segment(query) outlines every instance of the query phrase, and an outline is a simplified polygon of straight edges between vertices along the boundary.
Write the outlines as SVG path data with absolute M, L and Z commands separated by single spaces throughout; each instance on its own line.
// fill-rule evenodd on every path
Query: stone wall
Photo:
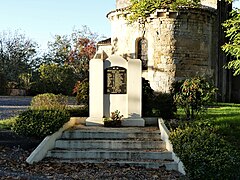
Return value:
M 182 10 L 178 12 L 166 12 L 166 10 L 159 10 L 148 19 L 149 22 L 145 28 L 137 23 L 129 25 L 125 18 L 129 15 L 123 11 L 118 11 L 110 13 L 108 16 L 111 22 L 112 28 L 112 53 L 120 55 L 126 58 L 136 58 L 136 41 L 143 36 L 148 40 L 148 70 L 143 72 L 143 76 L 150 81 L 151 86 L 155 91 L 162 92 L 169 92 L 172 83 L 176 80 L 181 79 L 198 74 L 204 74 L 213 75 L 214 71 L 216 52 L 214 51 L 216 48 L 216 42 L 214 39 L 216 30 L 215 21 L 216 16 L 215 11 L 205 10 L 194 10 L 188 9 L 186 10 Z

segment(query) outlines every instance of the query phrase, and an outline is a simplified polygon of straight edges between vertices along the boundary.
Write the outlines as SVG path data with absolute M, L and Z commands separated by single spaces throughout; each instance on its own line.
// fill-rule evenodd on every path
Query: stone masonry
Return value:
M 142 76 L 149 81 L 152 88 L 157 92 L 169 92 L 172 84 L 175 81 L 198 75 L 205 75 L 219 83 L 224 80 L 219 86 L 224 84 L 226 79 L 222 78 L 219 75 L 220 71 L 218 69 L 220 59 L 219 55 L 219 34 L 218 30 L 220 24 L 218 16 L 219 12 L 218 8 L 220 3 L 216 0 L 201 0 L 202 7 L 198 9 L 186 8 L 176 11 L 171 11 L 164 9 L 159 9 L 147 19 L 148 22 L 145 26 L 140 23 L 129 24 L 127 19 L 130 15 L 126 7 L 130 5 L 130 0 L 116 0 L 116 10 L 109 12 L 107 16 L 111 23 L 111 29 L 112 33 L 111 38 L 111 43 L 98 43 L 98 49 L 102 50 L 109 56 L 113 54 L 121 56 L 126 59 L 138 59 L 138 41 L 143 38 L 147 40 L 147 66 L 146 70 L 143 70 Z M 221 87 L 220 91 L 225 91 L 223 90 L 229 87 Z

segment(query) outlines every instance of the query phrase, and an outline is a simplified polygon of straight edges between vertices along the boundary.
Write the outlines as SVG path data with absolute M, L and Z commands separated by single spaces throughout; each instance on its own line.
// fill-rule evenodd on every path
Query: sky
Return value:
M 38 43 L 43 49 L 47 47 L 47 41 L 54 41 L 53 36 L 58 34 L 59 35 L 70 35 L 73 29 L 81 29 L 82 26 L 85 25 L 90 28 L 91 32 L 96 32 L 99 36 L 104 35 L 108 38 L 111 34 L 111 29 L 109 20 L 106 17 L 107 13 L 115 9 L 115 0 L 46 0 L 0 0 L 0 10 L 1 14 L 0 21 L 0 32 L 5 31 L 9 31 L 13 32 L 17 30 Z
M 80 29 L 84 25 L 88 26 L 92 32 L 96 32 L 99 36 L 103 35 L 110 38 L 111 32 L 110 21 L 106 17 L 107 13 L 115 9 L 115 0 L 46 0 L 0 0 L 0 10 L 1 14 L 0 21 L 0 32 L 9 30 L 13 32 L 17 30 L 38 43 L 43 49 L 47 48 L 47 41 L 54 41 L 53 36 L 58 34 L 59 35 L 70 35 L 73 29 L 73 28 Z M 233 5 L 236 7 L 240 7 L 240 2 L 238 1 Z

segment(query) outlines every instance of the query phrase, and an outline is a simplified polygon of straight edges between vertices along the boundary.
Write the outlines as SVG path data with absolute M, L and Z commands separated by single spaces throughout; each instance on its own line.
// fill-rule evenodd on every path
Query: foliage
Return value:
M 67 109 L 66 109 L 69 113 L 71 117 L 89 117 L 89 111 L 88 106 L 79 107 L 79 106 L 77 107 L 67 107 Z
M 172 93 L 155 93 L 154 95 L 154 91 L 151 87 L 148 80 L 145 80 L 143 77 L 142 80 L 142 115 L 145 117 L 149 116 L 150 117 L 161 117 L 165 119 L 169 119 L 173 117 L 175 112 L 176 112 L 176 106 L 174 102 Z
M 6 85 L 7 83 L 4 73 L 0 71 L 0 85 L 1 83 L 0 90 L 0 95 L 4 95 L 6 90 Z
M 159 1 L 153 0 L 131 0 L 131 5 L 129 8 L 130 13 L 131 11 L 131 15 L 129 19 L 130 23 L 135 22 L 140 19 L 141 21 L 141 22 L 145 23 L 148 16 L 149 17 L 151 13 L 152 14 L 158 9 L 171 9 L 176 10 L 183 7 L 199 7 L 200 3 L 200 0 L 163 0 Z
M 56 64 L 52 64 L 48 65 L 46 64 L 42 64 L 38 70 L 40 75 L 40 80 L 32 87 L 35 88 L 36 93 L 50 93 L 59 94 L 70 95 L 72 94 L 72 90 L 77 80 L 77 76 L 76 76 L 72 67 L 68 65 L 65 65 L 61 66 Z
M 212 101 L 217 89 L 206 79 L 208 78 L 200 77 L 192 77 L 194 78 L 189 78 L 185 80 L 182 82 L 177 82 L 174 86 L 173 84 L 174 90 L 173 89 L 174 95 L 174 100 L 178 108 L 183 108 L 186 115 L 186 119 L 191 120 L 189 119 L 193 120 L 198 114 L 198 113 L 203 111 L 206 107 L 206 105 Z
M 50 42 L 48 43 L 48 47 L 49 51 L 45 54 L 43 59 L 46 64 L 53 64 L 51 63 L 57 64 L 61 66 L 65 64 L 66 64 L 72 67 L 73 69 L 74 74 L 78 76 L 78 80 L 82 80 L 86 78 L 88 78 L 89 60 L 93 57 L 96 51 L 96 49 L 95 44 L 98 39 L 98 35 L 95 33 L 91 32 L 91 31 L 88 27 L 84 26 L 83 27 L 83 28 L 79 30 L 74 29 L 71 35 L 62 35 L 64 36 L 56 35 L 54 41 L 55 42 Z
M 173 95 L 172 93 L 160 93 L 158 94 L 157 94 L 154 100 L 155 105 L 154 108 L 154 112 L 155 116 L 162 117 L 164 119 L 170 119 L 174 117 L 174 114 L 177 110 L 176 106 L 174 102 Z
M 238 151 L 220 136 L 216 132 L 214 126 L 207 122 L 200 122 L 196 123 L 192 123 L 178 128 L 170 133 L 170 139 L 173 145 L 174 151 L 179 158 L 180 158 L 184 165 L 187 176 L 191 179 L 235 179 L 240 176 L 239 165 L 240 167 L 240 155 Z
M 42 138 L 51 134 L 57 131 L 68 121 L 70 117 L 68 112 L 65 110 L 37 110 L 33 109 L 33 110 L 30 109 L 20 114 L 12 128 L 13 131 L 20 135 L 25 135 L 23 136 Z
M 123 117 L 123 115 L 120 115 L 120 111 L 116 110 L 117 111 L 111 112 L 111 116 L 108 118 L 109 117 L 104 118 L 104 126 L 107 127 L 117 127 L 121 126 L 121 121 Z
M 40 94 L 34 97 L 33 98 L 31 102 L 31 107 L 29 108 L 36 110 L 43 110 L 60 109 L 65 109 L 67 105 L 67 97 L 59 94 L 60 95 L 56 95 L 51 93 L 46 93 L 44 94 Z
M 73 91 L 74 95 L 76 92 L 76 96 L 77 104 L 81 104 L 88 105 L 89 103 L 89 83 L 88 79 L 86 79 L 82 81 L 79 81 L 76 83 L 74 88 Z
M 104 118 L 104 121 L 121 121 L 121 120 L 123 117 L 123 115 L 120 115 L 120 111 L 119 110 L 115 110 L 117 111 L 111 112 L 111 114 L 110 118 Z
M 153 111 L 154 104 L 153 100 L 155 96 L 154 95 L 154 91 L 151 87 L 149 81 L 144 79 L 143 77 L 142 80 L 142 115 L 145 117 L 154 115 L 153 114 L 152 109 Z
M 232 57 L 233 59 L 225 65 L 225 68 L 232 69 L 234 73 L 234 75 L 239 75 L 240 73 L 240 9 L 236 9 L 231 12 L 231 18 L 227 20 L 223 23 L 223 27 L 226 29 L 225 32 L 227 39 L 228 37 L 228 42 L 223 45 L 222 47 L 223 51 Z
M 31 81 L 32 75 L 28 73 L 23 73 L 19 75 L 19 87 L 25 89 L 25 90 L 29 90 L 31 86 Z
M 17 30 L 15 33 L 9 32 L 2 32 L 0 35 L 0 74 L 4 74 L 6 82 L 15 82 L 18 87 L 20 82 L 19 76 L 24 73 L 29 73 L 31 74 L 34 69 L 37 65 L 39 60 L 37 56 L 37 44 L 31 40 L 27 38 L 26 38 L 24 34 L 20 34 Z
M 0 129 L 11 129 L 11 128 L 16 121 L 17 117 L 11 117 L 11 118 L 0 120 Z

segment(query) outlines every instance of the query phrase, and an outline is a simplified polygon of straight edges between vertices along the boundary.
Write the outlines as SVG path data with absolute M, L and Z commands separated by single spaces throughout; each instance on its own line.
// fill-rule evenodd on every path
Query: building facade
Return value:
M 223 69 L 223 65 L 228 61 L 221 49 L 221 45 L 223 45 L 225 40 L 223 31 L 220 24 L 228 18 L 228 13 L 231 9 L 231 5 L 228 5 L 221 1 L 213 0 L 201 0 L 202 8 L 187 8 L 176 11 L 161 9 L 158 10 L 149 17 L 145 26 L 138 23 L 129 24 L 127 19 L 130 14 L 127 10 L 131 0 L 116 0 L 116 9 L 108 13 L 107 17 L 110 21 L 112 34 L 110 39 L 98 43 L 98 49 L 102 50 L 109 56 L 113 54 L 121 56 L 126 59 L 142 59 L 142 76 L 149 81 L 152 88 L 157 92 L 169 92 L 171 88 L 172 83 L 179 80 L 198 75 L 204 75 L 212 79 L 219 89 L 218 99 L 221 101 L 229 101 L 240 94 L 239 88 L 233 85 L 234 79 L 228 70 Z

